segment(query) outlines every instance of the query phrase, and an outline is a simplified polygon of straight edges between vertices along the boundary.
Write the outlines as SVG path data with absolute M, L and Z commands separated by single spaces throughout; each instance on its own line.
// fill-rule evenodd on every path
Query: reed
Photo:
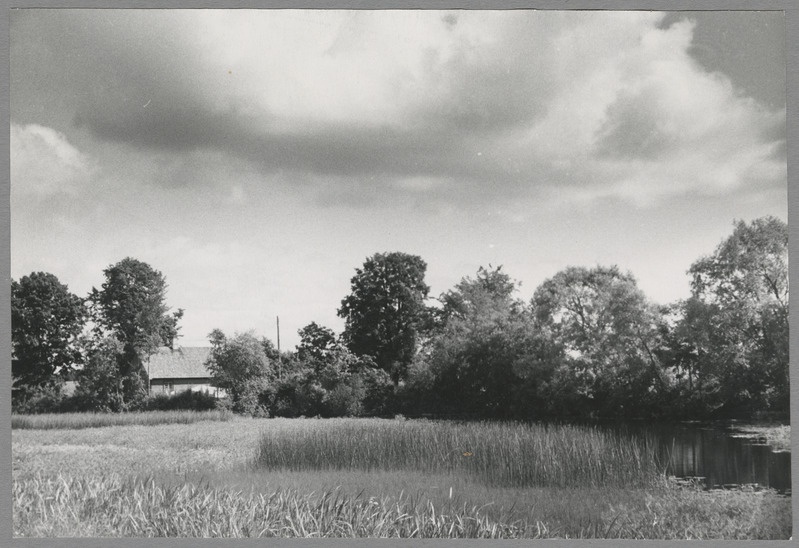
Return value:
M 665 487 L 646 489 L 645 503 L 626 502 L 608 510 L 598 519 L 575 528 L 574 517 L 567 512 L 542 521 L 534 516 L 515 520 L 510 513 L 489 517 L 482 508 L 468 503 L 454 504 L 435 502 L 425 497 L 401 493 L 397 496 L 355 496 L 333 489 L 311 494 L 287 487 L 267 494 L 214 488 L 203 484 L 164 485 L 154 479 L 111 476 L 93 477 L 35 476 L 13 482 L 13 533 L 15 537 L 278 537 L 487 538 L 554 538 L 765 539 L 788 538 L 791 531 L 790 500 L 767 491 L 760 494 L 728 492 L 711 493 Z
M 159 411 L 120 413 L 70 413 L 23 415 L 15 414 L 11 417 L 12 429 L 78 429 L 117 426 L 174 424 L 190 424 L 200 421 L 226 421 L 232 419 L 232 412 L 225 410 L 197 411 Z
M 264 428 L 254 463 L 255 468 L 295 470 L 406 470 L 436 473 L 465 473 L 479 478 L 493 486 L 600 487 L 608 486 L 625 487 L 650 485 L 663 477 L 664 469 L 658 462 L 654 445 L 643 440 L 603 431 L 593 427 L 490 422 L 456 423 L 441 421 L 411 421 L 359 419 L 305 421 L 302 428 Z
M 479 508 L 465 506 L 447 510 L 403 496 L 395 500 L 345 496 L 331 490 L 318 495 L 301 493 L 287 489 L 268 494 L 245 494 L 190 484 L 163 487 L 151 479 L 123 479 L 118 476 L 97 478 L 31 478 L 13 483 L 14 536 L 38 536 L 231 537 L 416 537 L 503 538 L 536 537 L 546 529 L 535 530 L 524 524 L 503 524 L 481 515 Z

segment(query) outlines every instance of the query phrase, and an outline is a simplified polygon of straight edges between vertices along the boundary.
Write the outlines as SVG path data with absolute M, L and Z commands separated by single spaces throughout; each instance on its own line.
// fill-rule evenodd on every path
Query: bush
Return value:
M 203 392 L 195 392 L 190 389 L 187 389 L 174 395 L 158 394 L 149 396 L 143 400 L 140 406 L 140 410 L 144 411 L 190 410 L 199 411 L 212 410 L 217 407 L 217 400 L 213 395 Z
M 67 397 L 61 392 L 61 386 L 54 385 L 38 389 L 25 399 L 20 398 L 12 399 L 12 412 L 22 414 L 36 414 L 57 412 Z

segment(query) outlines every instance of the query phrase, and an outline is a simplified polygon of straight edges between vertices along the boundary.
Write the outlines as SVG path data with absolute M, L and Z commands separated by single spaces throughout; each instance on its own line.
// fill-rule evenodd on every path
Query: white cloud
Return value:
M 12 195 L 19 196 L 27 195 L 41 197 L 62 193 L 76 193 L 82 180 L 89 176 L 93 169 L 92 161 L 72 145 L 63 134 L 51 128 L 36 124 L 20 125 L 12 123 L 10 134 L 10 153 L 11 187 Z
M 639 43 L 629 42 L 627 48 L 595 59 L 591 67 L 571 63 L 571 53 L 562 53 L 564 63 L 576 70 L 564 74 L 571 85 L 562 85 L 552 99 L 546 117 L 532 128 L 524 147 L 530 154 L 528 160 L 540 166 L 542 176 L 562 198 L 583 200 L 601 197 L 620 197 L 642 205 L 654 205 L 660 198 L 685 193 L 708 194 L 730 192 L 754 183 L 768 186 L 785 185 L 785 163 L 778 152 L 784 141 L 785 111 L 770 111 L 752 99 L 740 96 L 726 76 L 706 73 L 688 54 L 693 28 L 690 23 L 683 22 L 664 29 L 643 27 Z M 595 32 L 593 44 L 599 52 L 608 51 L 607 36 Z

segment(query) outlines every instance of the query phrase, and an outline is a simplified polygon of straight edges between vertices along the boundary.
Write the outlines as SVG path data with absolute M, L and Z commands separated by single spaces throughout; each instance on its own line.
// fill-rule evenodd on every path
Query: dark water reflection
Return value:
M 690 425 L 686 424 L 668 425 L 628 425 L 614 426 L 630 434 L 643 437 L 656 444 L 661 462 L 667 463 L 667 472 L 679 478 L 702 478 L 706 488 L 751 484 L 774 488 L 781 492 L 791 492 L 791 455 L 789 451 L 776 451 L 769 445 L 757 442 L 757 438 L 735 437 L 736 432 L 728 427 Z

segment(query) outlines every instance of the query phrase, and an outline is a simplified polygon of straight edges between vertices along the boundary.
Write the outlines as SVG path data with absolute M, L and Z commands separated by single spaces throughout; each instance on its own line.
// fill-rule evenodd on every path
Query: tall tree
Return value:
M 98 328 L 114 335 L 122 345 L 123 355 L 119 362 L 119 375 L 124 402 L 136 400 L 146 393 L 148 381 L 143 362 L 160 346 L 172 346 L 178 335 L 178 323 L 183 314 L 182 308 L 171 314 L 165 302 L 167 285 L 163 274 L 144 262 L 131 258 L 126 258 L 104 270 L 105 280 L 101 290 L 92 289 L 90 300 L 93 304 Z
M 690 268 L 692 296 L 685 306 L 686 310 L 682 329 L 696 356 L 695 368 L 699 383 L 717 387 L 706 394 L 706 404 L 722 413 L 737 414 L 769 410 L 787 414 L 789 393 L 788 332 L 788 225 L 775 217 L 764 217 L 748 223 L 737 221 L 732 234 L 717 247 L 714 253 L 695 262 Z
M 668 387 L 668 380 L 657 353 L 660 343 L 661 332 L 658 328 L 661 320 L 659 310 L 648 302 L 631 275 L 620 272 L 617 267 L 597 267 L 592 269 L 569 267 L 544 282 L 535 292 L 532 302 L 539 330 L 550 334 L 554 346 L 558 347 L 559 365 L 554 375 L 552 401 L 561 402 L 564 409 L 589 410 L 602 414 L 650 413 Z
M 524 305 L 514 294 L 518 284 L 499 268 L 486 268 L 480 267 L 475 278 L 466 277 L 439 298 L 443 305 L 439 312 L 440 322 L 431 341 L 427 360 L 433 379 L 434 395 L 442 410 L 449 413 L 465 413 L 486 417 L 530 416 L 536 414 L 536 383 L 546 378 L 546 368 L 537 367 L 531 351 L 535 345 L 535 333 Z
M 376 254 L 367 259 L 362 268 L 356 269 L 356 274 L 351 280 L 351 293 L 343 299 L 337 315 L 345 319 L 345 328 L 342 337 L 348 348 L 357 355 L 371 356 L 379 367 L 388 372 L 396 386 L 405 376 L 416 351 L 420 328 L 425 320 L 427 311 L 425 303 L 430 288 L 423 282 L 427 265 L 420 257 L 399 252 Z
M 35 272 L 11 283 L 11 330 L 13 362 L 12 372 L 13 380 L 12 391 L 15 401 L 26 398 L 35 391 L 48 385 L 60 385 L 63 381 L 62 376 L 80 363 L 81 357 L 77 342 L 84 325 L 86 317 L 83 301 L 69 291 L 67 286 L 61 283 L 55 275 L 42 272 Z

